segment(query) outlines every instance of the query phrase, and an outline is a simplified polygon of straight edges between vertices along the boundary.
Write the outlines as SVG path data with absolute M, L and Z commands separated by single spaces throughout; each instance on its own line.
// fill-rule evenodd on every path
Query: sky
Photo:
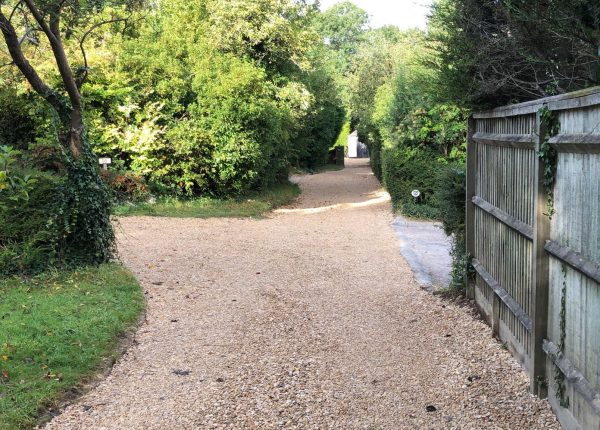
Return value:
M 430 0 L 350 0 L 355 4 L 368 12 L 371 17 L 371 27 L 375 28 L 387 25 L 396 25 L 401 29 L 418 28 L 425 29 L 426 21 L 426 17 L 429 11 Z M 324 10 L 343 0 L 321 0 L 321 9 Z

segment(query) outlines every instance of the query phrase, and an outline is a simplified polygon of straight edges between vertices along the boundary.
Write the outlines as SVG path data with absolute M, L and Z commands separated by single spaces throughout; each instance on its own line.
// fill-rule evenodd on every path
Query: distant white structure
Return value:
M 348 158 L 368 158 L 368 150 L 365 144 L 359 142 L 357 131 L 355 131 L 349 135 L 348 140 Z

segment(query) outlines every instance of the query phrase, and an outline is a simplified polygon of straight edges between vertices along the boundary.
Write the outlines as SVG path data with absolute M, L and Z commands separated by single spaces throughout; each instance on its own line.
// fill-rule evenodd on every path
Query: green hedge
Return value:
M 402 204 L 414 202 L 410 191 L 417 189 L 421 192 L 421 203 L 433 206 L 435 201 L 434 197 L 436 186 L 437 173 L 442 166 L 434 152 L 424 148 L 410 148 L 398 146 L 391 148 L 384 148 L 382 152 L 382 161 L 383 181 L 394 202 L 395 207 L 400 208 Z
M 59 258 L 59 245 L 62 227 L 57 221 L 56 203 L 60 196 L 59 189 L 62 185 L 63 181 L 56 175 L 38 172 L 33 174 L 35 185 L 29 192 L 29 198 L 13 203 L 4 195 L 0 193 L 0 204 L 4 203 L 0 208 L 0 271 L 0 276 L 23 272 L 33 272 L 41 270 L 53 263 Z

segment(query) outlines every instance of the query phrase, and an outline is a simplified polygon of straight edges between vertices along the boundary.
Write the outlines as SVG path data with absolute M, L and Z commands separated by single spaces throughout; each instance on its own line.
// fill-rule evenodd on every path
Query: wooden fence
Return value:
M 473 258 L 474 276 L 470 277 L 468 290 L 497 334 L 530 375 L 532 392 L 548 398 L 564 427 L 568 429 L 600 429 L 600 86 L 588 90 L 495 109 L 474 114 L 469 121 L 467 168 L 467 249 Z M 554 161 L 546 165 L 539 156 L 548 143 L 558 152 Z M 548 187 L 545 172 L 554 167 L 554 187 Z M 549 127 L 548 117 L 559 123 L 559 130 Z M 553 199 L 553 204 L 548 204 L 548 193 Z

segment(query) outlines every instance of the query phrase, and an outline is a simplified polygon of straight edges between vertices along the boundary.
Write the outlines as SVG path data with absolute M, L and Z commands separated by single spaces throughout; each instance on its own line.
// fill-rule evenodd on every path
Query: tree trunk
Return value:
M 39 10 L 33 0 L 22 0 L 49 41 L 55 61 L 68 97 L 64 96 L 44 82 L 35 69 L 26 58 L 21 48 L 21 42 L 13 26 L 0 7 L 0 29 L 14 63 L 29 83 L 34 91 L 49 103 L 59 116 L 61 129 L 58 137 L 70 156 L 65 160 L 67 173 L 65 184 L 57 189 L 56 204 L 52 209 L 59 218 L 58 224 L 65 228 L 57 233 L 56 253 L 61 256 L 64 262 L 80 264 L 95 264 L 108 261 L 115 254 L 115 240 L 110 218 L 112 204 L 109 190 L 100 178 L 96 159 L 86 142 L 83 105 L 78 83 L 73 75 L 60 35 L 60 7 L 43 13 Z
M 79 108 L 73 110 L 71 114 L 70 128 L 68 140 L 68 146 L 73 157 L 78 158 L 81 154 L 85 147 L 85 127 L 83 117 L 83 111 Z

